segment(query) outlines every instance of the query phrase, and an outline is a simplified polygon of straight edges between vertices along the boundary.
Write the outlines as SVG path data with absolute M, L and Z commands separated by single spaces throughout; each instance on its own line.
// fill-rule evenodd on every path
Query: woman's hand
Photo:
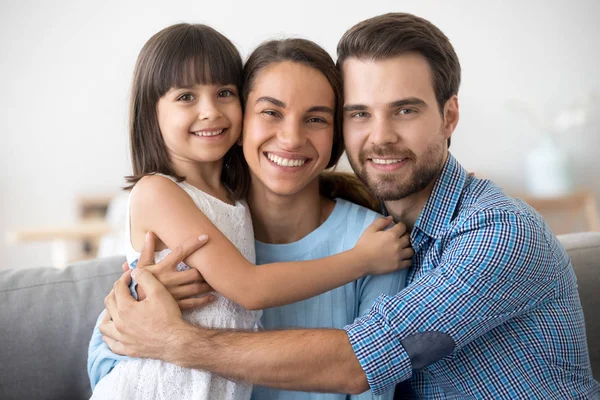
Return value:
M 177 271 L 177 264 L 162 261 L 154 265 L 155 236 L 152 232 L 148 232 L 136 268 L 144 268 L 149 270 L 154 276 L 167 290 L 177 302 L 181 310 L 193 309 L 205 306 L 214 300 L 214 296 L 207 294 L 214 291 L 214 290 L 204 279 L 198 270 L 194 268 L 183 271 Z M 142 287 L 138 286 L 136 289 L 139 301 L 144 300 L 146 295 Z M 208 241 L 207 237 L 199 241 L 200 248 Z M 125 262 L 122 267 L 124 272 L 129 271 L 129 265 Z M 205 295 L 201 297 L 195 297 L 195 296 Z
M 359 239 L 353 250 L 365 261 L 366 273 L 373 275 L 389 273 L 401 269 L 407 268 L 411 265 L 414 252 L 410 245 L 410 236 L 404 224 L 398 223 L 386 230 L 393 222 L 390 217 L 376 219 L 363 233 Z

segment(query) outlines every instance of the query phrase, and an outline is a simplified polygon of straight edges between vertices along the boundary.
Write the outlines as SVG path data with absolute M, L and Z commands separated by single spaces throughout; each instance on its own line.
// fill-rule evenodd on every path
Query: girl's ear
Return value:
M 241 147 L 243 144 L 243 132 L 242 132 L 239 137 L 237 141 L 236 142 L 237 145 Z

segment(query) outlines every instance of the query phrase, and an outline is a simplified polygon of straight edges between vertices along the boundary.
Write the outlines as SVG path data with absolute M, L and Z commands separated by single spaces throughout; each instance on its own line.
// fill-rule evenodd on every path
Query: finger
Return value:
M 102 335 L 112 339 L 113 340 L 119 340 L 120 336 L 120 334 L 116 328 L 114 322 L 112 321 L 108 321 L 102 323 L 98 326 L 99 330 L 102 334 Z
M 116 301 L 114 289 L 112 289 L 110 293 L 105 297 L 104 301 L 106 312 L 105 318 L 107 316 L 109 320 L 118 316 L 117 307 L 117 303 Z
M 181 245 L 177 247 L 170 253 L 159 264 L 166 264 L 176 266 L 191 254 L 200 248 L 207 243 L 208 239 L 208 235 L 202 235 L 199 237 L 190 239 L 186 241 Z
M 396 237 L 400 237 L 406 233 L 406 225 L 402 224 L 404 223 L 399 222 L 390 228 L 388 231 L 392 232 L 398 236 Z
M 137 269 L 133 271 L 138 287 L 143 289 L 146 294 L 146 300 L 151 297 L 155 297 L 162 292 L 166 292 L 168 294 L 167 290 L 156 278 L 148 269 L 144 268 L 142 269 Z
M 107 323 L 111 321 L 111 317 L 107 310 L 105 309 L 99 325 Z
M 404 249 L 400 252 L 400 256 L 402 260 L 412 259 L 412 258 L 414 255 L 414 250 L 411 248 L 409 247 Z
M 177 302 L 181 310 L 197 309 L 198 308 L 204 307 L 211 303 L 215 301 L 215 297 L 211 295 L 207 295 L 209 296 L 205 296 L 197 298 L 191 298 L 180 300 Z
M 170 290 L 169 291 L 176 300 L 180 300 L 186 298 L 203 294 L 210 292 L 213 289 L 207 284 L 203 284 L 194 282 L 188 284 L 175 287 Z
M 125 272 L 129 270 L 130 268 L 129 269 L 129 264 L 126 262 L 124 262 L 122 266 L 122 271 Z
M 197 282 L 201 283 L 205 283 L 203 278 L 196 268 L 192 268 L 184 271 L 179 271 L 167 273 L 162 274 L 159 280 L 167 287 L 178 286 Z M 158 277 L 154 270 L 150 270 L 154 275 Z
M 377 232 L 383 230 L 390 225 L 393 221 L 391 216 L 387 216 L 389 217 L 382 218 L 378 218 L 374 221 L 371 224 L 365 231 L 368 232 L 372 233 Z
M 114 298 L 115 305 L 117 306 L 128 303 L 136 303 L 135 299 L 131 295 L 129 287 L 131 280 L 131 269 L 122 275 L 120 279 L 115 282 L 113 290 L 111 293 Z M 114 318 L 111 312 L 111 316 Z
M 404 269 L 409 268 L 412 264 L 412 260 L 408 259 L 410 260 L 403 260 L 399 262 L 399 269 Z
M 121 342 L 106 336 L 103 336 L 102 339 L 108 346 L 112 352 L 116 354 L 125 355 L 124 351 L 124 347 Z
M 407 234 L 405 234 L 400 237 L 399 246 L 402 248 L 410 247 L 411 243 L 410 242 L 410 236 Z
M 136 267 L 144 267 L 149 266 L 154 264 L 155 237 L 152 232 L 147 232 L 145 238 L 144 244 Z

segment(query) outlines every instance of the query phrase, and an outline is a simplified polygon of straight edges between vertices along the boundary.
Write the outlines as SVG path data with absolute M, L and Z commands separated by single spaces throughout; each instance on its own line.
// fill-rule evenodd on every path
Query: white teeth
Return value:
M 387 165 L 401 162 L 405 159 L 380 159 L 372 158 L 373 163 L 381 165 Z
M 308 160 L 294 159 L 286 159 L 273 154 L 267 153 L 267 158 L 278 165 L 286 167 L 298 167 L 303 165 Z
M 209 131 L 204 131 L 192 132 L 197 136 L 207 137 L 210 136 L 216 136 L 220 134 L 225 130 L 223 129 L 219 129 L 221 130 Z

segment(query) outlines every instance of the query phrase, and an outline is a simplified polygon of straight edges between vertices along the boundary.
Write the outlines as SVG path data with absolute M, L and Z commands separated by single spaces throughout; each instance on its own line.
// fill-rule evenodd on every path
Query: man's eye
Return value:
M 354 113 L 350 116 L 353 118 L 363 118 L 368 116 L 368 113 L 363 111 L 358 112 Z
M 177 101 L 182 101 L 187 102 L 192 101 L 194 100 L 194 96 L 190 93 L 183 93 L 185 94 L 181 94 L 177 99 Z
M 412 109 L 401 109 L 399 110 L 398 110 L 397 114 L 402 115 L 407 115 L 412 114 L 416 111 Z
M 221 98 L 230 97 L 235 95 L 235 94 L 232 90 L 228 89 L 225 89 L 218 92 L 218 97 Z

